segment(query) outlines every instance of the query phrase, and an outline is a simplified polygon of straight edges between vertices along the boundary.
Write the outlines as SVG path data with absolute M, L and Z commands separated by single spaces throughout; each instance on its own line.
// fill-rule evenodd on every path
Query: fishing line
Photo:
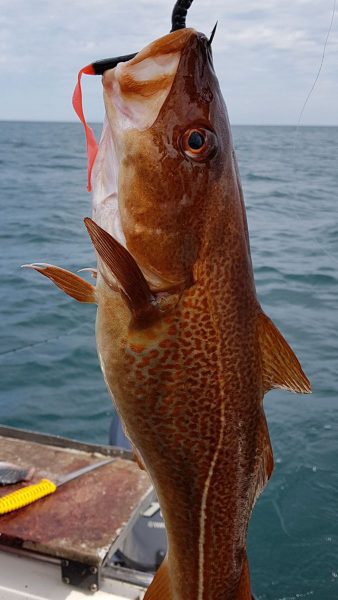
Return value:
M 330 24 L 327 31 L 319 67 L 314 80 L 306 97 L 300 112 L 295 131 L 295 135 L 292 156 L 292 161 L 294 165 L 294 174 L 296 180 L 297 168 L 297 164 L 296 155 L 298 148 L 299 136 L 299 132 L 302 118 L 305 111 L 306 107 L 319 79 L 323 66 L 327 47 L 334 21 L 336 10 L 336 4 L 337 0 L 333 0 L 333 5 Z M 316 243 L 319 249 L 325 253 L 330 258 L 332 258 L 338 263 L 337 257 L 335 255 L 325 248 L 316 235 L 314 235 L 313 239 Z M 302 222 L 299 214 L 295 213 L 296 218 L 301 222 Z M 297 200 L 298 193 L 296 193 L 295 197 Z
M 282 529 L 285 534 L 289 537 L 293 537 L 291 535 L 288 531 L 285 524 L 284 518 L 278 505 L 276 501 L 275 500 L 271 500 L 273 506 L 280 522 L 281 529 Z
M 333 8 L 331 17 L 331 21 L 327 33 L 323 49 L 322 54 L 320 65 L 317 74 L 305 100 L 301 110 L 297 124 L 297 131 L 300 125 L 302 117 L 308 102 L 313 92 L 318 80 L 322 70 L 328 42 L 332 30 L 336 9 L 336 0 L 334 0 L 333 4 Z
M 91 326 L 87 323 L 82 323 L 81 325 L 74 327 L 76 328 L 71 329 L 64 333 L 42 340 L 37 341 L 30 344 L 2 352 L 0 352 L 0 356 L 6 356 L 32 348 L 36 346 L 41 345 L 57 340 L 61 339 L 70 335 L 86 327 Z

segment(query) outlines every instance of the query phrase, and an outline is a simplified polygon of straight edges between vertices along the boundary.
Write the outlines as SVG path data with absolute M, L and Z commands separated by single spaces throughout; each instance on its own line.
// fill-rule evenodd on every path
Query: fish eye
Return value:
M 193 131 L 189 136 L 188 140 L 188 144 L 191 150 L 200 150 L 203 146 L 205 142 L 205 139 L 203 135 L 198 131 Z
M 215 134 L 211 131 L 205 128 L 200 127 L 190 128 L 181 136 L 180 143 L 181 149 L 186 156 L 191 159 L 198 162 L 204 162 L 212 157 L 216 151 L 217 147 L 217 139 Z

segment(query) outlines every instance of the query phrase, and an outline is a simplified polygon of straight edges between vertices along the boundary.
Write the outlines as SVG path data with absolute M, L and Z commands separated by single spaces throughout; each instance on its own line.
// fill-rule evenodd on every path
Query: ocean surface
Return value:
M 275 469 L 271 481 L 256 505 L 249 529 L 249 555 L 254 589 L 259 600 L 338 600 L 338 206 L 338 128 L 302 127 L 297 131 L 292 127 L 260 127 L 236 126 L 233 130 L 246 202 L 257 290 L 263 308 L 279 327 L 294 349 L 313 385 L 313 394 L 307 397 L 274 390 L 265 397 L 265 405 L 275 458 Z M 94 335 L 95 307 L 76 303 L 63 294 L 46 279 L 33 271 L 19 268 L 23 263 L 48 262 L 73 270 L 94 266 L 94 254 L 82 220 L 91 213 L 90 196 L 86 191 L 86 158 L 83 132 L 79 124 L 25 123 L 1 122 L 0 127 L 0 239 L 0 321 L 1 337 L 0 360 L 0 423 L 95 442 L 107 443 L 109 426 L 113 411 L 98 364 Z

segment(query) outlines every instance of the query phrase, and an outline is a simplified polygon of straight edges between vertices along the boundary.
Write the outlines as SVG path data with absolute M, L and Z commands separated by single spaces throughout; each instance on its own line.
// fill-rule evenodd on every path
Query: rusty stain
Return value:
M 64 485 L 52 495 L 22 509 L 0 517 L 0 539 L 2 545 L 30 550 L 51 556 L 95 564 L 100 564 L 126 522 L 150 486 L 149 478 L 132 460 L 116 457 L 112 463 Z M 49 478 L 56 483 L 63 475 L 82 467 L 103 459 L 99 454 L 62 448 L 0 436 L 0 457 L 4 460 L 25 466 L 34 466 L 36 470 L 32 484 L 43 478 Z M 0 497 L 19 488 L 24 484 L 0 487 Z

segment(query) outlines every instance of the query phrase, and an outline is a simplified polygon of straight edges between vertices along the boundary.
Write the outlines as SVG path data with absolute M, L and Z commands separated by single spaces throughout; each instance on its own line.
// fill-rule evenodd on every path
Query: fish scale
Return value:
M 169 543 L 178 548 L 181 577 L 182 598 L 188 596 L 185 590 L 192 564 L 187 565 L 188 573 L 183 572 L 183 565 L 186 561 L 185 556 L 197 554 L 196 547 L 201 545 L 201 524 L 209 502 L 213 505 L 208 511 L 215 516 L 202 535 L 207 539 L 214 536 L 218 543 L 212 544 L 203 542 L 203 548 L 212 548 L 205 558 L 208 564 L 208 581 L 212 581 L 212 588 L 205 597 L 212 598 L 219 578 L 220 538 L 224 529 L 229 531 L 236 511 L 230 517 L 228 509 L 223 521 L 221 517 L 224 512 L 224 492 L 220 494 L 221 501 L 217 501 L 217 482 L 213 483 L 211 501 L 208 494 L 202 499 L 208 482 L 208 493 L 214 478 L 225 469 L 228 455 L 216 457 L 215 448 L 220 455 L 222 437 L 227 429 L 222 434 L 218 427 L 222 424 L 221 407 L 210 415 L 210 407 L 219 404 L 220 391 L 215 382 L 227 383 L 224 371 L 228 357 L 221 340 L 216 344 L 216 332 L 221 337 L 221 321 L 216 318 L 217 330 L 206 308 L 211 302 L 210 295 L 204 292 L 209 289 L 215 294 L 215 286 L 210 286 L 210 281 L 203 281 L 202 275 L 199 286 L 187 292 L 169 321 L 179 323 L 180 336 L 170 335 L 157 346 L 158 354 L 154 359 L 151 379 L 139 352 L 135 353 L 134 360 L 130 370 L 129 364 L 120 376 L 130 394 L 125 407 L 119 404 L 122 417 L 138 435 L 133 440 L 141 451 L 142 456 L 147 456 L 150 450 L 146 445 L 148 436 L 150 446 L 157 449 L 162 439 L 166 440 L 167 465 L 161 459 L 161 468 L 170 474 L 170 484 L 175 490 L 175 503 L 183 514 L 190 514 L 189 525 L 185 525 L 184 546 L 181 545 L 182 517 L 171 519 L 172 525 L 168 532 Z M 222 306 L 217 305 L 223 320 L 228 321 L 227 315 L 232 315 L 232 309 L 227 297 L 225 285 L 221 280 L 218 284 L 219 293 L 222 297 Z M 187 461 L 187 455 L 198 468 L 188 481 L 181 466 Z M 261 418 L 260 406 L 255 410 L 245 412 L 251 424 Z M 152 456 L 149 470 L 156 486 L 156 456 Z M 197 506 L 194 518 L 191 523 L 192 505 L 191 490 L 194 486 Z M 232 340 L 238 343 L 236 336 L 229 335 L 225 345 L 232 346 Z M 234 486 L 239 469 L 234 468 L 234 476 L 228 475 Z M 188 388 L 190 397 L 198 399 L 189 402 L 190 412 L 186 409 Z M 232 403 L 226 410 L 234 412 L 234 393 L 231 393 Z M 195 310 L 187 311 L 185 304 L 195 304 Z M 184 365 L 187 355 L 193 364 L 188 368 Z M 181 372 L 181 381 L 170 377 L 170 373 L 174 375 Z M 216 587 L 225 589 L 223 577 Z M 111 387 L 113 395 L 119 395 L 121 391 Z M 182 417 L 186 420 L 185 429 L 181 430 Z M 203 353 L 200 349 L 201 341 L 206 345 Z M 153 434 L 149 435 L 149 431 L 156 431 L 156 443 Z M 238 395 L 241 400 L 243 392 L 249 390 L 240 390 Z M 165 498 L 161 503 L 163 491 L 160 498 L 162 512 Z M 168 374 L 165 367 L 169 361 L 170 366 Z M 144 396 L 145 385 L 149 402 Z M 100 326 L 104 331 L 106 326 L 103 321 Z M 109 356 L 105 360 L 109 371 Z M 255 390 L 250 379 L 249 388 Z M 163 420 L 163 408 L 167 417 Z M 133 397 L 136 405 L 131 407 Z M 245 536 L 245 528 L 242 534 L 243 541 Z M 147 351 L 153 351 L 153 344 Z M 133 412 L 133 422 L 129 413 Z M 228 375 L 228 379 L 232 379 L 232 374 Z M 251 425 L 254 434 L 256 428 Z

